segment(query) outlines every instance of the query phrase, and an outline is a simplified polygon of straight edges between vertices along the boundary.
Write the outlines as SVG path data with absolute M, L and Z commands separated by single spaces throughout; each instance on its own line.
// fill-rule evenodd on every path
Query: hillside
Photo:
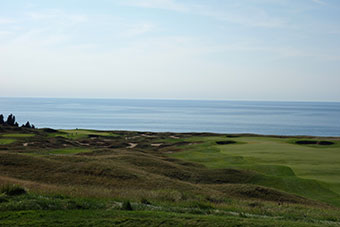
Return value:
M 38 129 L 2 127 L 0 131 L 0 182 L 3 192 L 0 196 L 0 225 L 9 225 L 15 223 L 35 225 L 54 225 L 58 222 L 68 225 L 83 223 L 85 225 L 186 225 L 234 225 L 301 226 L 340 225 L 340 188 L 338 183 L 340 174 L 340 140 L 336 138 L 287 137 L 248 135 L 228 135 L 205 133 L 162 133 L 118 131 L 68 130 Z M 10 195 L 9 191 L 14 187 L 22 188 L 27 191 L 18 195 Z M 131 208 L 125 207 L 127 203 L 131 204 Z

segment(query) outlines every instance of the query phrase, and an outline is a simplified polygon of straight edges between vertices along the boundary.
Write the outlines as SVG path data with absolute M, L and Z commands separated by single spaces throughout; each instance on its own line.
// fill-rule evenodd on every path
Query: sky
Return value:
M 0 97 L 122 98 L 183 99 L 305 101 L 340 101 L 340 0 L 160 0 L 60 0 L 56 1 L 36 0 L 0 0 Z

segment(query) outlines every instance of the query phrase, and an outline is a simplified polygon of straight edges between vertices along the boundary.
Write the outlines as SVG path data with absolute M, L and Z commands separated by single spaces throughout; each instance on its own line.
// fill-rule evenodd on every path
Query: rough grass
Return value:
M 116 137 L 120 135 L 110 132 L 99 131 L 91 130 L 75 129 L 73 130 L 58 130 L 58 132 L 50 133 L 49 132 L 49 136 L 54 137 L 59 136 L 71 139 L 78 139 L 85 138 L 92 135 L 97 136 Z
M 340 224 L 335 212 L 330 212 L 326 215 L 322 214 L 322 210 L 308 209 L 306 207 L 290 206 L 280 207 L 287 213 L 271 212 L 263 213 L 263 209 L 268 208 L 269 204 L 264 204 L 260 202 L 248 203 L 248 209 L 239 210 L 235 204 L 223 205 L 215 206 L 213 203 L 200 201 L 190 201 L 173 204 L 167 203 L 154 203 L 130 202 L 122 200 L 83 198 L 65 196 L 60 194 L 48 195 L 26 194 L 17 196 L 0 196 L 0 225 L 10 226 L 15 225 L 53 226 L 57 224 L 65 226 L 82 225 L 100 226 L 116 224 L 136 226 L 136 225 L 149 226 L 159 225 L 166 226 L 185 226 L 189 225 L 198 226 L 206 225 L 211 226 L 225 226 L 227 222 L 228 225 L 257 226 L 329 226 Z M 272 206 L 273 210 L 278 207 Z
M 14 185 L 9 184 L 5 185 L 2 185 L 0 189 L 0 193 L 3 193 L 10 196 L 14 196 L 24 194 L 26 193 L 26 190 L 22 187 L 18 186 L 20 185 Z
M 59 149 L 44 151 L 47 153 L 44 153 L 44 154 L 48 153 L 46 154 L 63 154 L 65 155 L 76 154 L 89 152 L 93 151 L 91 149 L 77 148 L 64 148 L 63 149 Z
M 10 144 L 16 141 L 15 139 L 0 138 L 0 145 L 5 145 Z
M 29 133 L 11 133 L 7 134 L 2 134 L 3 137 L 18 138 L 32 137 L 36 135 L 35 134 Z
M 241 215 L 226 215 L 222 216 L 216 215 L 182 214 L 172 212 L 152 211 L 136 211 L 104 210 L 75 210 L 65 211 L 60 210 L 56 211 L 24 211 L 19 213 L 13 212 L 4 212 L 0 214 L 0 224 L 8 226 L 16 225 L 25 226 L 54 226 L 62 224 L 64 226 L 298 226 L 332 226 L 326 222 L 313 223 L 302 221 L 297 221 L 283 220 L 272 218 L 245 218 Z

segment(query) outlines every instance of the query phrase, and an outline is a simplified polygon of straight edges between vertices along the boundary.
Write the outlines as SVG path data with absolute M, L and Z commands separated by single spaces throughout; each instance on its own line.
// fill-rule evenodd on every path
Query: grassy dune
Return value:
M 53 225 L 60 224 L 72 226 L 76 224 L 83 225 L 137 225 L 141 226 L 160 225 L 170 226 L 207 225 L 224 226 L 227 222 L 231 226 L 235 225 L 256 226 L 332 226 L 340 224 L 340 197 L 337 185 L 340 150 L 339 141 L 335 138 L 286 138 L 243 135 L 243 136 L 198 133 L 194 134 L 133 132 L 121 131 L 65 130 L 40 130 L 24 129 L 15 132 L 9 127 L 0 132 L 0 139 L 12 139 L 10 143 L 0 143 L 0 186 L 4 188 L 0 194 L 0 225 L 24 224 L 31 225 Z M 14 184 L 25 189 L 26 193 L 19 195 L 8 195 L 6 190 Z M 301 145 L 295 142 L 315 139 L 315 144 L 308 143 Z M 124 208 L 128 200 L 133 211 Z M 327 141 L 333 143 L 322 143 L 318 141 Z

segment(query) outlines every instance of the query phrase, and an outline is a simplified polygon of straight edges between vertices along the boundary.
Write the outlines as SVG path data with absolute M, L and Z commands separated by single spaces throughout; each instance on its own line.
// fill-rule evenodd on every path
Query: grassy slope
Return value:
M 67 226 L 250 226 L 304 226 L 308 227 L 315 226 L 333 226 L 330 224 L 322 223 L 314 223 L 299 221 L 279 220 L 272 218 L 248 218 L 233 216 L 200 215 L 194 214 L 181 214 L 172 212 L 150 211 L 135 211 L 103 210 L 70 210 L 66 211 L 60 210 L 55 211 L 33 211 L 11 212 L 4 212 L 0 214 L 0 224 L 8 226 L 18 225 L 23 226 L 54 226 L 58 225 Z
M 131 203 L 133 211 L 122 210 L 120 207 L 121 202 L 110 199 L 89 199 L 69 197 L 58 195 L 43 196 L 41 195 L 27 194 L 16 196 L 4 196 L 3 193 L 0 197 L 0 225 L 9 226 L 17 225 L 42 226 L 53 226 L 57 225 L 70 226 L 101 226 L 105 225 L 142 226 L 216 226 L 319 226 L 333 226 L 339 223 L 332 220 L 318 217 L 313 214 L 308 217 L 301 217 L 295 214 L 287 214 L 279 216 L 250 214 L 245 212 L 241 213 L 227 210 L 222 208 L 214 209 L 209 204 L 199 203 L 194 203 L 188 206 L 183 206 L 183 204 L 171 205 L 168 203 L 164 205 L 135 203 Z M 311 209 L 308 213 L 314 213 Z
M 316 148 L 312 146 L 292 145 L 288 139 L 280 139 L 268 137 L 240 137 L 231 139 L 239 142 L 234 145 L 216 145 L 216 141 L 230 139 L 223 136 L 204 134 L 200 135 L 160 133 L 122 132 L 99 132 L 88 130 L 79 130 L 47 133 L 42 130 L 24 131 L 22 134 L 34 133 L 33 137 L 17 136 L 13 143 L 6 145 L 0 145 L 0 184 L 16 183 L 27 188 L 32 192 L 47 195 L 58 193 L 75 198 L 79 197 L 92 198 L 105 198 L 106 207 L 81 205 L 68 208 L 69 201 L 60 201 L 60 207 L 53 208 L 57 202 L 55 197 L 41 201 L 37 199 L 31 199 L 30 195 L 19 199 L 11 198 L 0 202 L 0 225 L 24 222 L 34 225 L 53 225 L 57 223 L 72 225 L 85 221 L 81 224 L 104 224 L 121 223 L 125 225 L 157 225 L 161 223 L 165 225 L 222 225 L 227 222 L 231 224 L 281 226 L 294 225 L 309 226 L 313 224 L 322 226 L 329 221 L 340 222 L 339 209 L 331 207 L 284 192 L 291 192 L 310 198 L 331 203 L 337 205 L 339 196 L 328 189 L 326 185 L 317 181 L 303 179 L 295 176 L 295 167 L 288 165 L 289 155 L 284 153 L 289 147 L 293 147 L 298 155 L 291 160 L 296 160 L 307 149 L 322 151 L 326 149 L 338 150 L 338 144 L 330 148 Z M 150 201 L 155 209 L 145 208 L 130 212 L 112 208 L 112 202 L 110 198 L 121 200 L 129 199 L 138 203 L 143 199 Z M 278 157 L 277 151 L 281 152 L 279 163 L 270 161 Z M 21 134 L 18 132 L 6 132 L 5 134 Z M 134 149 L 129 148 L 131 143 L 136 144 Z M 179 159 L 190 160 L 196 163 L 183 161 Z M 278 188 L 284 191 L 279 191 L 270 188 Z M 293 162 L 297 167 L 300 162 Z M 180 159 L 169 158 L 169 155 Z M 78 204 L 76 200 L 70 204 Z M 36 215 L 41 216 L 39 221 Z
M 340 193 L 338 182 L 340 182 L 340 148 L 337 141 L 335 145 L 328 147 L 297 145 L 291 143 L 292 138 L 252 137 L 244 137 L 232 138 L 232 140 L 239 142 L 239 144 L 217 145 L 214 141 L 229 140 L 225 137 L 210 137 L 203 139 L 204 143 L 199 144 L 185 151 L 172 154 L 171 156 L 182 159 L 201 163 L 210 168 L 235 168 L 253 170 L 265 175 L 253 179 L 253 183 L 276 188 L 286 191 L 295 193 L 310 198 L 317 199 L 337 205 L 340 205 L 340 200 L 338 195 L 332 192 Z M 202 141 L 202 138 L 196 138 L 197 141 Z M 192 138 L 190 140 L 194 141 L 196 139 Z

